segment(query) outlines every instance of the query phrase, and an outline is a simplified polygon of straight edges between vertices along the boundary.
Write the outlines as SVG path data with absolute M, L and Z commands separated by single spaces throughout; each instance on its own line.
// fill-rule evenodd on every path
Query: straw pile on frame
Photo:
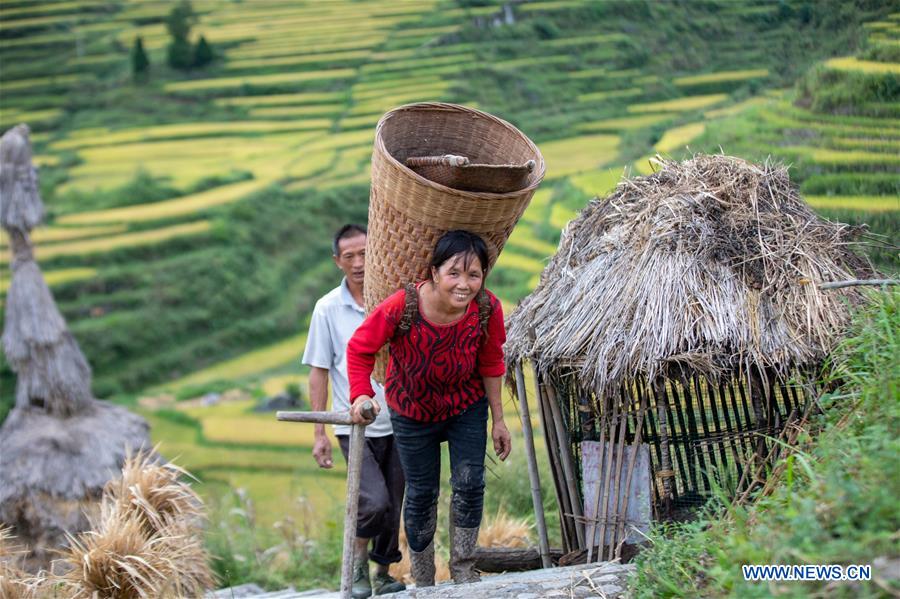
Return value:
M 76 533 L 88 526 L 87 512 L 94 512 L 105 484 L 122 466 L 128 449 L 150 446 L 147 421 L 123 408 L 92 398 L 90 367 L 59 311 L 34 256 L 29 232 L 40 224 L 44 211 L 37 184 L 37 176 L 32 162 L 28 126 L 19 124 L 0 137 L 0 224 L 9 235 L 12 277 L 6 297 L 2 344 L 5 357 L 17 378 L 15 406 L 0 428 L 0 527 L 7 524 L 29 550 L 22 567 L 33 572 L 49 566 L 52 553 L 66 543 L 65 533 Z
M 759 166 L 734 157 L 699 155 L 680 163 L 657 158 L 662 169 L 650 176 L 623 180 L 608 198 L 594 200 L 566 227 L 557 252 L 541 275 L 539 285 L 510 316 L 506 352 L 508 365 L 530 359 L 541 372 L 575 373 L 581 386 L 601 394 L 614 393 L 626 380 L 651 379 L 687 370 L 714 380 L 720 374 L 757 369 L 784 374 L 795 368 L 818 364 L 832 349 L 849 320 L 850 307 L 862 301 L 857 287 L 822 292 L 820 282 L 871 277 L 872 267 L 848 248 L 860 229 L 822 219 L 801 199 L 784 166 L 768 163 Z

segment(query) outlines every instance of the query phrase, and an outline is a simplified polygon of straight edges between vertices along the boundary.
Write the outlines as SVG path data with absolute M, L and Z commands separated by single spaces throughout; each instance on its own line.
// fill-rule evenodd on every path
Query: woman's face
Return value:
M 458 309 L 465 309 L 480 290 L 483 283 L 483 272 L 481 263 L 476 255 L 459 253 L 447 260 L 438 269 L 432 268 L 432 275 L 435 281 L 435 289 L 442 300 L 451 307 Z

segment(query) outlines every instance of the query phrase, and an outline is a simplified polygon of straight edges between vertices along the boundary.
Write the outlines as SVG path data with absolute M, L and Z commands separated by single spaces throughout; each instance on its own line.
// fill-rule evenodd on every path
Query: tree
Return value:
M 188 39 L 191 28 L 196 20 L 196 16 L 191 5 L 188 0 L 182 0 L 173 7 L 166 19 L 166 27 L 172 39 L 167 48 L 167 55 L 168 63 L 172 68 L 181 69 L 189 69 L 193 65 L 194 59 L 193 50 Z
M 139 35 L 135 40 L 131 55 L 132 73 L 135 79 L 141 79 L 145 78 L 150 66 L 149 60 L 144 48 L 142 39 Z
M 198 67 L 202 67 L 212 62 L 215 56 L 212 48 L 203 35 L 201 35 L 198 40 L 194 52 L 193 66 Z

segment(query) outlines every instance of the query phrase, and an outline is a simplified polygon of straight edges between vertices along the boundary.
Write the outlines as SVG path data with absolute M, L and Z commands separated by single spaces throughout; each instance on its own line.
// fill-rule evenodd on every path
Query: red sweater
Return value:
M 390 341 L 390 356 L 386 371 L 385 394 L 388 405 L 400 415 L 422 422 L 437 422 L 455 416 L 486 395 L 482 377 L 502 376 L 505 372 L 503 345 L 506 340 L 501 303 L 488 291 L 492 312 L 487 327 L 487 338 L 482 341 L 483 333 L 480 327 L 477 300 L 471 302 L 465 315 L 457 322 L 444 325 L 432 323 L 425 318 L 421 311 L 406 334 L 394 339 L 395 330 L 403 314 L 405 302 L 405 291 L 401 289 L 379 304 L 358 328 L 349 342 L 347 350 L 347 365 L 351 401 L 362 395 L 374 395 L 370 380 L 378 350 Z

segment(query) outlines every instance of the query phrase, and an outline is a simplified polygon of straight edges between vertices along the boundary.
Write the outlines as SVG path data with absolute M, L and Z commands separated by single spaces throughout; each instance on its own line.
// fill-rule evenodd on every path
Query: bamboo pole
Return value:
M 615 428 L 618 417 L 618 402 L 614 400 L 612 403 L 611 417 L 607 420 L 606 427 L 609 432 L 609 450 L 604 452 L 604 460 L 601 466 L 603 474 L 602 489 L 602 499 L 597 512 L 597 517 L 601 525 L 599 543 L 598 543 L 601 560 L 606 546 L 606 529 L 608 521 L 608 499 L 611 481 L 611 475 L 613 468 L 613 447 L 615 443 Z
M 661 455 L 660 462 L 662 472 L 658 473 L 663 483 L 664 492 L 669 510 L 676 497 L 677 491 L 677 485 L 673 485 L 674 472 L 669 445 L 667 398 L 664 388 L 665 382 L 659 379 L 653 383 L 653 391 L 656 402 L 659 424 L 660 446 Z
M 595 543 L 597 524 L 600 518 L 601 481 L 602 483 L 604 469 L 603 468 L 605 452 L 606 438 L 606 429 L 608 422 L 608 406 L 604 405 L 601 415 L 600 430 L 598 464 L 597 490 L 596 495 L 594 512 L 595 518 L 590 524 L 590 531 L 588 535 L 588 554 L 587 563 L 593 562 L 593 551 Z M 603 540 L 601 537 L 599 544 L 600 552 L 602 555 Z M 588 495 L 585 491 L 585 497 Z
M 617 541 L 618 507 L 620 494 L 622 490 L 620 484 L 622 467 L 624 460 L 624 453 L 626 432 L 627 428 L 628 412 L 627 394 L 624 390 L 619 398 L 621 402 L 619 436 L 615 458 L 615 471 L 613 476 L 614 488 L 613 502 L 611 512 L 614 518 L 610 532 L 612 536 L 609 546 L 609 561 L 613 560 Z
M 561 461 L 557 454 L 558 446 L 555 427 L 552 423 L 553 417 L 549 412 L 549 407 L 542 391 L 540 374 L 536 366 L 532 363 L 535 382 L 535 388 L 542 428 L 545 435 L 547 450 L 557 496 L 560 523 L 563 545 L 567 552 L 575 549 L 574 538 L 574 528 L 571 528 L 571 519 L 564 517 L 564 514 L 571 514 L 572 512 L 565 485 L 561 482 L 566 476 L 560 473 Z
M 539 474 L 536 459 L 533 434 L 530 417 L 526 388 L 521 363 L 517 363 L 515 369 L 516 384 L 519 401 L 522 424 L 533 504 L 535 515 L 535 522 L 539 538 L 539 547 L 542 566 L 547 569 L 552 566 L 542 498 Z
M 584 549 L 583 511 L 576 485 L 576 479 L 571 457 L 571 444 L 566 442 L 567 435 L 563 427 L 562 418 L 553 386 L 545 383 L 543 387 L 548 400 L 556 429 L 562 465 L 568 489 L 570 496 L 574 528 L 580 549 Z
M 642 431 L 644 416 L 647 406 L 647 401 L 645 396 L 641 394 L 640 399 L 640 403 L 635 432 L 632 442 L 632 450 L 626 471 L 626 479 L 624 489 L 624 500 L 621 512 L 621 518 L 618 524 L 619 531 L 617 536 L 621 538 L 623 543 L 627 537 L 625 529 L 629 499 L 631 494 L 631 486 L 636 458 L 641 445 Z M 615 550 L 615 557 L 621 557 L 621 547 L 619 543 Z

